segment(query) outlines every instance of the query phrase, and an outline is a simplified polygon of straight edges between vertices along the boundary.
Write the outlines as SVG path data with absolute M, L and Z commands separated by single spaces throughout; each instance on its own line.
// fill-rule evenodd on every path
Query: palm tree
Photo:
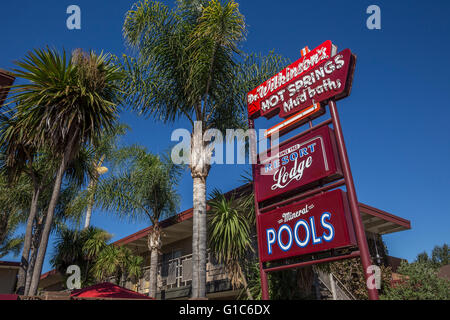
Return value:
M 231 281 L 233 287 L 236 288 L 243 286 L 249 300 L 253 300 L 252 294 L 248 286 L 243 264 L 249 254 L 253 251 L 250 232 L 251 228 L 248 219 L 248 207 L 238 200 L 236 200 L 233 194 L 228 198 L 217 189 L 212 192 L 211 199 L 208 203 L 210 207 L 209 213 L 212 215 L 209 230 L 209 247 L 219 263 L 223 263 Z
M 31 187 L 29 179 L 23 175 L 13 184 L 10 183 L 8 177 L 4 172 L 0 172 L 0 258 L 10 253 L 14 253 L 16 256 L 20 251 L 24 241 L 23 236 L 15 235 L 17 228 L 26 221 L 26 212 L 29 205 L 29 195 Z
M 81 273 L 81 282 L 82 286 L 91 284 L 94 280 L 89 276 L 93 275 L 90 271 L 96 258 L 100 251 L 106 247 L 108 240 L 112 237 L 106 232 L 97 228 L 90 227 L 80 231 L 75 229 L 62 228 L 57 234 L 57 237 L 55 241 L 54 252 L 53 256 L 50 261 L 53 267 L 63 275 L 66 273 L 67 268 L 71 265 L 76 265 L 80 267 Z
M 117 144 L 119 136 L 124 135 L 129 128 L 126 124 L 116 124 L 110 132 L 104 132 L 97 143 L 92 147 L 93 151 L 92 163 L 94 174 L 90 180 L 88 185 L 89 197 L 87 205 L 84 227 L 85 229 L 89 227 L 93 208 L 94 206 L 94 196 L 100 175 L 106 173 L 108 169 L 102 166 L 109 158 L 114 157 L 114 154 L 118 152 L 118 148 Z
M 102 208 L 117 212 L 121 218 L 136 219 L 148 219 L 152 226 L 151 231 L 148 235 L 148 247 L 151 253 L 150 268 L 150 285 L 149 296 L 156 297 L 158 254 L 161 247 L 161 231 L 160 220 L 165 217 L 172 215 L 177 212 L 178 196 L 174 189 L 178 181 L 180 172 L 179 167 L 175 165 L 168 159 L 161 159 L 142 148 L 133 147 L 123 151 L 123 159 L 130 159 L 129 153 L 133 154 L 133 159 L 117 174 L 105 179 L 99 184 L 96 196 L 96 201 Z
M 86 54 L 80 51 L 74 52 L 71 59 L 67 59 L 66 53 L 60 54 L 54 50 L 48 48 L 43 50 L 38 49 L 28 53 L 25 59 L 15 64 L 22 69 L 15 69 L 15 76 L 29 81 L 29 83 L 15 86 L 13 101 L 17 103 L 17 112 L 18 126 L 27 130 L 23 141 L 41 148 L 47 147 L 59 161 L 59 167 L 56 173 L 52 195 L 49 204 L 30 288 L 30 295 L 36 294 L 54 214 L 65 172 L 69 163 L 77 154 L 83 144 L 91 143 L 100 136 L 101 131 L 110 129 L 117 116 L 117 94 L 120 90 L 117 82 L 122 78 L 118 68 L 111 64 L 108 55 Z
M 125 86 L 129 104 L 141 114 L 154 117 L 165 122 L 172 122 L 184 116 L 192 126 L 192 138 L 189 159 L 193 183 L 193 265 L 192 297 L 206 297 L 206 180 L 209 175 L 212 144 L 202 140 L 203 134 L 208 128 L 215 128 L 223 131 L 227 128 L 247 128 L 245 100 L 246 93 L 258 84 L 260 80 L 272 75 L 282 67 L 283 60 L 277 56 L 271 55 L 266 59 L 258 60 L 256 56 L 246 57 L 241 64 L 236 61 L 237 55 L 241 53 L 236 46 L 245 38 L 245 24 L 236 2 L 232 0 L 224 4 L 217 0 L 179 0 L 174 11 L 157 1 L 144 0 L 135 4 L 127 14 L 123 28 L 123 33 L 128 45 L 138 53 L 136 58 L 125 57 L 124 66 L 128 74 Z
M 97 280 L 102 281 L 115 276 L 117 284 L 124 285 L 125 279 L 129 277 L 133 279 L 137 279 L 141 276 L 143 259 L 142 257 L 133 255 L 130 249 L 122 246 L 116 246 L 112 244 L 105 247 L 104 249 L 100 251 L 93 267 L 93 275 Z
M 72 203 L 78 194 L 81 187 L 84 184 L 86 172 L 89 172 L 90 166 L 89 160 L 90 158 L 88 150 L 82 148 L 75 159 L 70 163 L 66 172 L 66 182 L 62 187 L 56 208 L 51 230 L 56 232 L 67 229 L 67 223 L 78 222 L 82 216 L 82 212 L 70 210 Z M 37 258 L 39 247 L 41 242 L 45 219 L 52 194 L 53 189 L 51 184 L 54 180 L 54 172 L 57 167 L 55 162 L 52 166 L 47 163 L 48 169 L 44 174 L 50 182 L 46 184 L 42 190 L 37 206 L 37 212 L 33 224 L 32 237 L 29 255 L 28 267 L 26 270 L 24 288 L 22 290 L 23 294 L 28 295 Z M 40 156 L 34 165 L 38 165 L 47 158 Z
M 20 267 L 18 275 L 17 288 L 17 293 L 24 294 L 25 277 L 29 264 L 29 256 L 31 247 L 33 224 L 36 216 L 38 203 L 40 194 L 44 185 L 48 180 L 48 175 L 42 175 L 42 168 L 48 168 L 48 161 L 39 161 L 40 158 L 34 145 L 25 141 L 26 129 L 18 125 L 19 121 L 17 114 L 14 109 L 9 109 L 2 114 L 0 122 L 0 139 L 1 147 L 4 153 L 4 161 L 2 161 L 2 167 L 8 176 L 9 181 L 15 183 L 20 176 L 24 173 L 30 177 L 33 187 L 31 193 L 31 199 L 30 208 L 27 221 Z
M 73 265 L 79 266 L 81 270 L 81 287 L 93 284 L 98 280 L 103 280 L 109 277 L 121 275 L 135 277 L 139 277 L 142 263 L 142 257 L 134 256 L 129 249 L 106 244 L 112 237 L 107 232 L 98 228 L 90 227 L 80 230 L 64 228 L 59 231 L 56 241 L 54 254 L 51 260 L 52 266 L 62 274 L 65 274 L 68 266 Z

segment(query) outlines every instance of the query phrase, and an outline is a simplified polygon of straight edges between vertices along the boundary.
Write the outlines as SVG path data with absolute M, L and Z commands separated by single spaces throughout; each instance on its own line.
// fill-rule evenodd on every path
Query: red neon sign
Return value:
M 277 114 L 277 110 L 282 104 L 281 102 L 274 106 L 267 108 L 267 105 L 272 101 L 266 101 L 271 97 L 284 89 L 291 83 L 303 75 L 305 75 L 310 70 L 335 54 L 336 48 L 329 39 L 303 56 L 298 60 L 282 70 L 276 75 L 272 77 L 251 91 L 247 94 L 248 110 L 249 118 L 256 118 L 262 115 L 269 118 Z
M 258 216 L 261 230 L 259 250 L 259 255 L 262 262 L 277 260 L 340 248 L 352 247 L 356 246 L 356 240 L 346 194 L 343 190 L 337 189 L 272 211 Z
M 285 118 L 302 110 L 308 107 L 313 103 L 322 102 L 332 98 L 336 101 L 348 96 L 351 89 L 354 68 L 356 59 L 349 49 L 345 49 L 309 71 L 307 74 L 299 77 L 287 86 L 285 90 L 277 91 L 277 97 L 282 103 L 279 113 L 280 117 Z M 273 96 L 268 100 L 270 105 L 273 100 Z M 279 108 L 276 104 L 274 108 Z

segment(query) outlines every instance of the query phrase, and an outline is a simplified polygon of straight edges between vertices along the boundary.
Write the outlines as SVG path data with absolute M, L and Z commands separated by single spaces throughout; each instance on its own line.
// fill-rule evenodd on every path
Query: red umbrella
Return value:
M 18 295 L 14 294 L 0 294 L 0 300 L 18 300 Z
M 90 298 L 105 298 L 128 299 L 155 299 L 150 297 L 128 289 L 122 287 L 108 282 L 102 283 L 87 287 L 82 289 L 76 290 L 71 293 L 71 297 Z

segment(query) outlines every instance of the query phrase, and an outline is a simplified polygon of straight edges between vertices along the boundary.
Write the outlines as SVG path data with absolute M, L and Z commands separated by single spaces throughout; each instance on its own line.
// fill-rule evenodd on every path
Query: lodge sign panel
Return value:
M 323 126 L 315 130 L 298 138 L 294 137 L 280 144 L 278 148 L 278 153 L 272 155 L 273 150 L 270 150 L 266 159 L 259 158 L 259 163 L 255 166 L 256 199 L 259 202 L 308 186 L 310 187 L 314 182 L 328 182 L 342 176 L 340 167 L 335 145 L 333 130 L 327 126 Z
M 262 262 L 277 260 L 340 248 L 352 247 L 356 246 L 356 239 L 346 194 L 343 190 L 336 189 L 269 212 L 258 216 L 261 232 L 259 250 L 259 255 Z

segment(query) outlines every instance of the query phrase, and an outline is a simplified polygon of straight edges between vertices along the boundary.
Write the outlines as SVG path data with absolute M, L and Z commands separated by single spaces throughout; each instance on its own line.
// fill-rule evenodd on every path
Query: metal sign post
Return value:
M 351 171 L 341 126 L 339 116 L 337 110 L 335 101 L 331 100 L 329 102 L 330 111 L 332 118 L 338 150 L 343 172 L 353 220 L 354 227 L 357 239 L 359 249 L 361 253 L 361 260 L 363 267 L 366 280 L 366 284 L 371 274 L 368 273 L 368 269 L 371 264 L 371 260 L 364 228 L 359 210 L 358 202 L 355 189 L 353 178 Z M 369 299 L 374 300 L 378 300 L 378 292 L 376 288 L 368 288 Z
M 262 300 L 269 300 L 268 283 L 267 278 L 267 274 L 264 270 L 261 260 L 259 260 L 259 265 L 261 285 L 262 295 Z M 257 186 L 254 182 L 255 180 L 256 166 L 256 162 L 258 161 L 257 157 L 256 146 L 256 137 L 253 137 L 254 147 L 250 146 L 251 157 L 252 161 L 252 171 L 253 187 L 254 193 L 256 196 L 256 190 Z M 259 218 L 260 213 L 259 209 L 259 205 L 255 195 L 254 197 L 255 212 L 256 218 L 256 222 L 257 234 L 260 235 L 260 227 Z M 254 120 L 250 119 L 249 118 L 248 123 L 249 129 L 251 130 L 255 129 Z M 258 251 L 261 245 L 260 242 L 260 237 L 258 237 Z
M 261 281 L 262 299 L 269 300 L 267 273 L 302 267 L 315 264 L 337 261 L 350 258 L 360 257 L 364 271 L 365 278 L 367 283 L 371 274 L 367 272 L 368 268 L 371 264 L 371 260 L 365 233 L 359 210 L 357 198 L 353 179 L 341 127 L 339 116 L 337 110 L 335 101 L 329 100 L 331 119 L 325 121 L 318 125 L 309 128 L 306 132 L 312 131 L 325 125 L 333 124 L 335 135 L 338 156 L 341 163 L 343 174 L 343 180 L 332 183 L 326 186 L 307 191 L 266 207 L 261 210 L 255 195 L 255 201 L 256 225 L 258 235 L 261 235 L 260 215 L 264 214 L 273 208 L 283 206 L 291 202 L 310 197 L 317 194 L 346 185 L 352 219 L 359 250 L 345 255 L 337 256 L 316 260 L 307 261 L 293 264 L 265 268 L 260 258 L 259 264 Z M 368 288 L 369 300 L 378 300 L 378 292 L 376 288 Z M 258 166 L 253 162 L 252 167 L 253 178 L 255 182 L 256 171 Z M 249 128 L 254 130 L 254 120 L 249 119 Z M 253 186 L 255 194 L 257 193 L 258 184 L 254 183 Z M 252 148 L 252 157 L 256 160 L 255 148 Z M 261 247 L 261 237 L 258 237 L 258 251 Z
M 258 159 L 255 136 L 251 148 L 254 200 L 258 241 L 259 263 L 261 281 L 262 299 L 269 300 L 267 273 L 350 258 L 360 257 L 364 271 L 369 299 L 374 300 L 378 299 L 378 290 L 369 282 L 373 276 L 370 272 L 371 260 L 364 228 L 361 217 L 353 179 L 335 101 L 345 98 L 350 94 L 356 60 L 356 56 L 347 48 L 336 54 L 336 47 L 327 41 L 312 51 L 306 50 L 302 51 L 302 58 L 248 93 L 247 97 L 249 121 L 249 129 L 255 129 L 254 119 L 262 116 L 270 118 L 278 114 L 282 118 L 289 118 L 266 132 L 267 139 L 274 131 L 281 135 L 291 131 L 308 122 L 309 128 L 278 145 L 277 154 L 271 147 L 269 159 Z M 313 127 L 312 120 L 325 113 L 323 106 L 329 104 L 331 118 Z M 315 106 L 320 112 L 304 115 L 309 106 Z M 304 260 L 279 263 L 285 259 L 296 258 L 308 257 Z M 304 239 L 300 240 L 299 231 L 302 227 Z M 346 192 L 336 189 L 346 185 Z M 325 252 L 325 256 L 308 255 Z M 277 261 L 274 266 L 266 266 L 273 261 Z M 317 231 L 322 231 L 322 235 L 317 235 Z

